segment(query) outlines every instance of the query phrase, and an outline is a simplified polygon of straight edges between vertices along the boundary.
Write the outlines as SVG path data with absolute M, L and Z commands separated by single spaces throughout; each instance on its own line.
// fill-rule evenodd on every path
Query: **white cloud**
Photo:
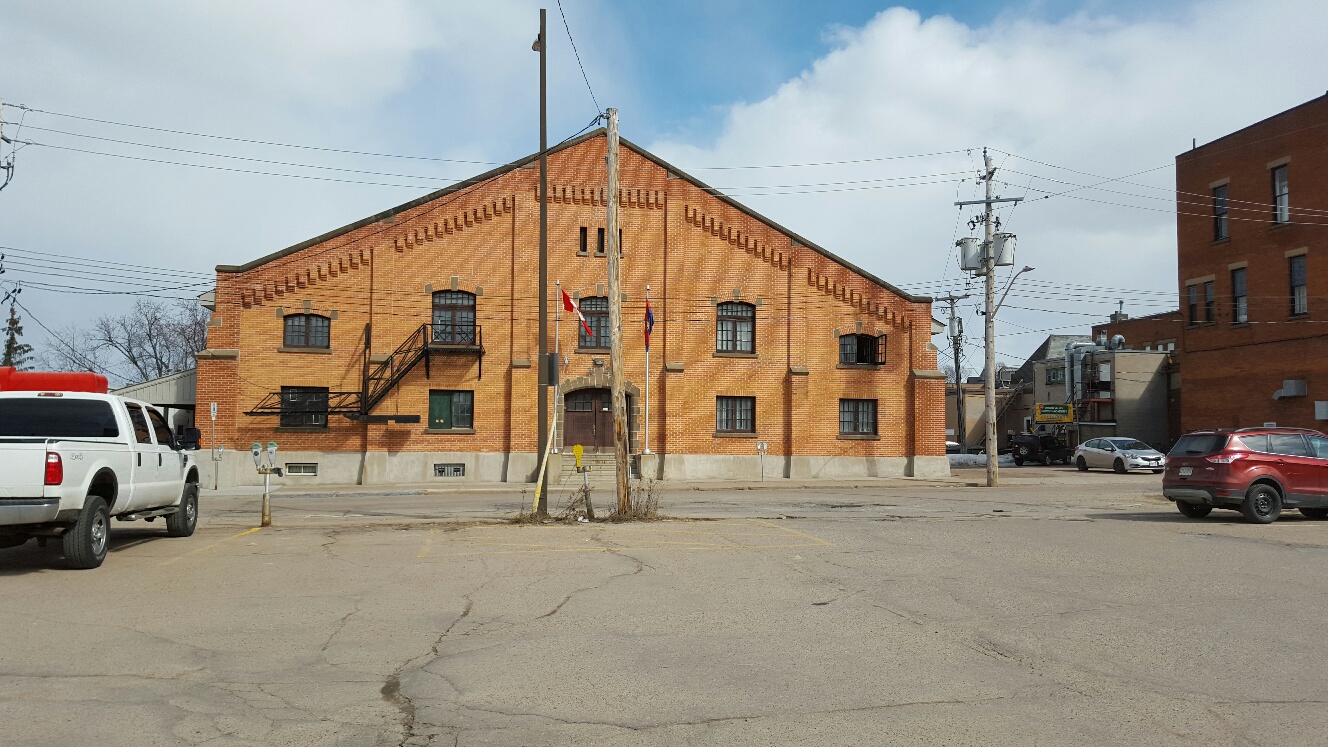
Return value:
M 1323 94 L 1322 51 L 1328 44 L 1328 4 L 1283 0 L 1270 2 L 1202 2 L 1162 20 L 1123 22 L 1107 16 L 1082 14 L 1055 23 L 1004 16 L 988 26 L 970 27 L 947 17 L 924 18 L 904 8 L 886 9 L 861 29 L 835 29 L 835 48 L 764 101 L 733 104 L 721 134 L 707 147 L 665 140 L 650 147 L 681 166 L 821 162 L 989 146 L 1053 164 L 1114 177 L 1168 164 L 1196 138 L 1202 143 Z M 1007 228 L 1020 235 L 1018 265 L 1034 265 L 1039 280 L 1136 289 L 1175 291 L 1175 226 L 1171 202 L 1083 190 L 1074 195 L 1164 210 L 1151 212 L 1062 198 L 1028 203 L 1010 212 Z M 958 275 L 950 248 L 955 229 L 956 184 L 766 197 L 744 196 L 739 199 L 891 282 L 907 285 Z M 699 177 L 743 195 L 756 191 L 740 186 L 806 184 L 978 170 L 977 153 L 830 167 L 695 172 Z M 1005 179 L 1017 185 L 1000 187 L 1005 195 L 1023 195 L 1033 173 L 1085 185 L 1094 179 L 995 153 Z M 1114 310 L 1114 297 L 1098 300 L 1012 297 L 1012 305 L 1099 313 Z M 1095 321 L 1089 317 L 1006 310 L 1002 318 L 1025 327 L 1042 328 Z M 1166 168 L 1132 179 L 1165 189 L 1110 185 L 1120 191 L 1170 198 L 1173 170 Z M 1028 353 L 1042 338 L 1030 334 L 1001 340 L 1002 356 L 1016 358 Z M 1140 315 L 1164 309 L 1132 302 L 1127 295 L 1127 310 Z M 957 193 L 966 199 L 977 190 L 970 180 Z M 1033 186 L 1056 189 L 1049 181 L 1033 181 Z

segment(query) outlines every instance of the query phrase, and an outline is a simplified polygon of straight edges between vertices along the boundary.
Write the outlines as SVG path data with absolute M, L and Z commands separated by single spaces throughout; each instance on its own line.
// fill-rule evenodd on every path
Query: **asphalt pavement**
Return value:
M 159 525 L 117 523 L 107 563 L 96 571 L 63 571 L 56 545 L 1 550 L 0 741 L 7 745 L 1066 745 L 1321 744 L 1327 727 L 1328 675 L 1314 641 L 1328 584 L 1328 524 L 1291 516 L 1268 527 L 1246 524 L 1232 511 L 1188 521 L 1160 496 L 1160 477 L 1039 468 L 1007 471 L 1006 487 L 967 488 L 979 472 L 946 481 L 663 491 L 660 507 L 672 520 L 625 524 L 514 525 L 506 521 L 531 495 L 513 491 L 431 494 L 403 491 L 274 496 L 274 527 L 256 530 L 255 495 L 203 495 L 203 524 L 191 539 L 169 539 Z

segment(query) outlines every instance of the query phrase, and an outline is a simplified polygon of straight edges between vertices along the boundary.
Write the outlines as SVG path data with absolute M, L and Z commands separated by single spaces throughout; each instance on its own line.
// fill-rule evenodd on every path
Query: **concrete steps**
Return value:
M 587 469 L 590 485 L 597 488 L 614 487 L 616 470 L 614 456 L 611 452 L 585 453 L 581 462 Z M 560 472 L 551 482 L 557 485 L 577 486 L 582 484 L 583 475 L 575 470 L 575 460 L 569 450 L 563 455 Z M 630 458 L 633 479 L 640 479 L 639 460 L 634 456 Z

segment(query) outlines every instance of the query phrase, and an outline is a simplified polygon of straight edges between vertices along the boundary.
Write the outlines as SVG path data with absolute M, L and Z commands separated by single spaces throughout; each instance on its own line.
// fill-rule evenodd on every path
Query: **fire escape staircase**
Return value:
M 328 392 L 324 401 L 304 395 L 288 401 L 281 392 L 271 392 L 245 415 L 318 415 L 339 414 L 351 420 L 373 422 L 420 423 L 420 415 L 372 415 L 372 410 L 418 365 L 423 362 L 427 379 L 431 374 L 431 359 L 434 354 L 476 355 L 481 379 L 484 351 L 481 325 L 467 324 L 423 324 L 409 335 L 391 354 L 376 362 L 372 360 L 372 325 L 365 324 L 361 391 L 357 392 Z

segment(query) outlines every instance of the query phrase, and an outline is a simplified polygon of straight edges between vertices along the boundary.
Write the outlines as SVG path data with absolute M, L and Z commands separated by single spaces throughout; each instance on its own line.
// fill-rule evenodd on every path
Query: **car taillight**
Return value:
M 1233 453 L 1205 457 L 1207 462 L 1219 464 L 1228 464 L 1245 457 L 1246 455 L 1240 452 L 1235 452 Z
M 64 475 L 61 456 L 57 453 L 48 452 L 46 456 L 45 475 L 45 485 L 50 486 L 56 486 L 62 484 Z

